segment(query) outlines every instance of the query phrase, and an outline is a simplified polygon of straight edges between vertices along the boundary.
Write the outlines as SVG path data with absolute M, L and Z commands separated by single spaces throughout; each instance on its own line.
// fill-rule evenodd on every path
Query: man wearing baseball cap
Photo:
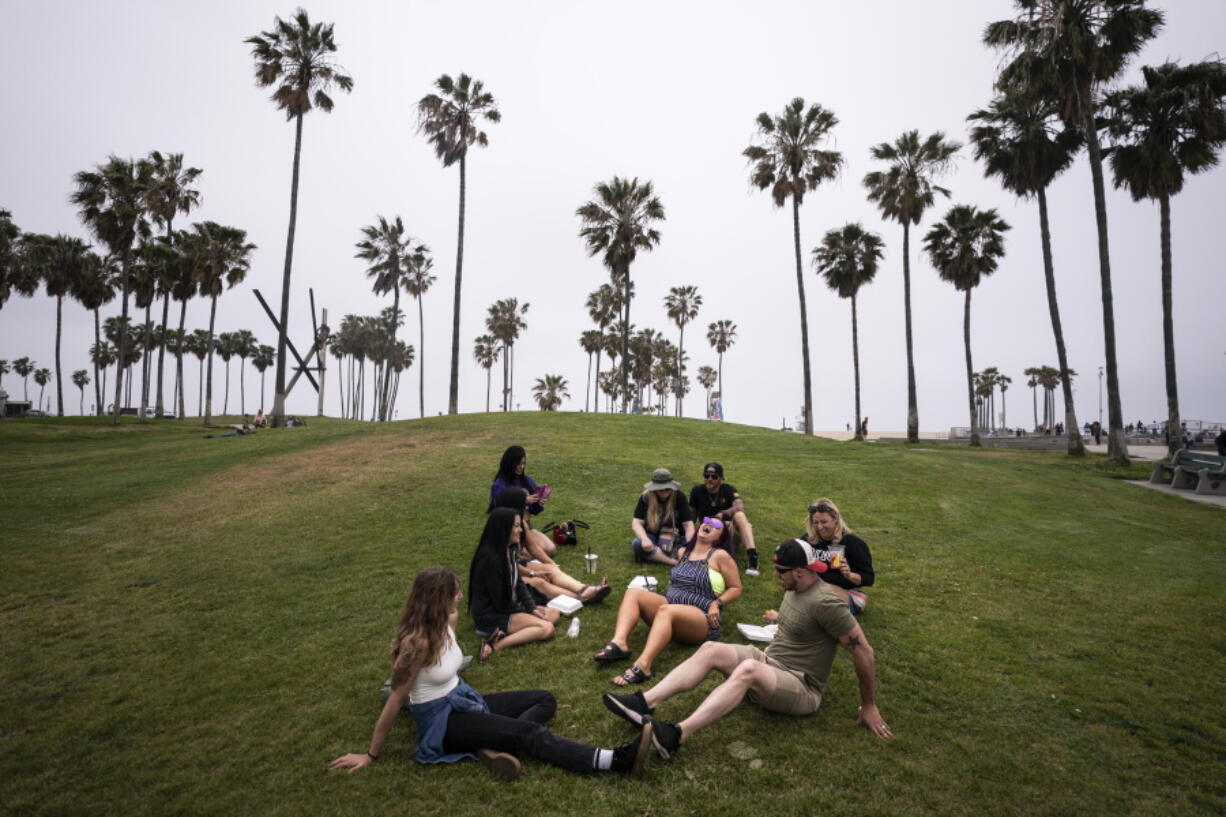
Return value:
M 710 462 L 703 467 L 703 483 L 692 487 L 689 502 L 694 519 L 715 518 L 727 523 L 732 522 L 746 548 L 747 562 L 746 575 L 754 577 L 759 576 L 759 562 L 752 527 L 746 515 L 741 495 L 733 485 L 725 482 L 723 466 L 717 462 Z
M 764 617 L 779 627 L 765 653 L 751 646 L 708 641 L 651 689 L 628 695 L 603 694 L 602 701 L 608 710 L 638 726 L 650 717 L 654 723 L 652 742 L 661 756 L 668 760 L 691 735 L 732 711 L 746 696 L 766 709 L 783 714 L 806 715 L 817 711 L 839 645 L 850 652 L 860 687 L 861 703 L 856 722 L 882 738 L 894 735 L 879 713 L 875 699 L 875 665 L 873 649 L 842 598 L 817 576 L 828 568 L 817 556 L 809 542 L 793 539 L 777 546 L 773 558 L 775 573 L 785 591 L 778 613 L 768 612 Z M 653 710 L 670 697 L 697 687 L 714 670 L 727 677 L 688 717 L 675 723 L 652 718 Z

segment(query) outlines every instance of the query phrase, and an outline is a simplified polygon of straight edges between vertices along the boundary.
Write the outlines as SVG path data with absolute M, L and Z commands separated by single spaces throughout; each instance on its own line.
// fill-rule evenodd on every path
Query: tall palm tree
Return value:
M 200 204 L 200 193 L 194 186 L 202 172 L 200 168 L 184 167 L 182 153 L 163 154 L 157 150 L 148 155 L 151 177 L 146 199 L 152 221 L 165 228 L 165 243 L 169 248 L 174 249 L 173 219 L 178 214 L 186 215 Z M 166 334 L 169 312 L 169 302 L 174 293 L 174 284 L 178 277 L 166 267 L 162 267 L 169 276 L 162 281 L 166 284 L 160 289 L 163 298 L 162 333 Z M 163 384 L 165 347 L 158 353 L 155 416 L 160 417 L 164 415 Z M 181 356 L 178 365 L 178 377 L 182 376 Z M 180 322 L 180 333 L 184 329 Z
M 95 393 L 98 397 L 106 393 L 105 382 L 107 369 L 117 361 L 117 351 L 112 344 L 105 340 L 99 340 L 90 346 L 89 355 L 94 368 L 96 381 L 100 377 L 102 382 L 100 391 L 95 381 Z M 103 416 L 106 407 L 100 404 L 96 406 L 96 416 Z
M 260 412 L 264 412 L 265 400 L 264 402 L 265 390 L 265 373 L 267 369 L 275 363 L 275 350 L 272 346 L 266 345 L 257 345 L 251 359 L 254 366 L 260 374 L 261 381 L 260 392 Z
M 1175 359 L 1172 306 L 1172 274 L 1170 198 L 1183 190 L 1184 176 L 1208 170 L 1219 162 L 1217 153 L 1226 139 L 1226 67 L 1220 62 L 1201 62 L 1182 67 L 1174 63 L 1142 68 L 1144 85 L 1112 93 L 1104 101 L 1103 108 L 1114 143 L 1109 156 L 1116 188 L 1127 187 L 1135 202 L 1148 198 L 1159 203 L 1164 354 L 1169 429 L 1181 429 Z M 1168 445 L 1173 455 L 1182 444 L 1176 434 L 1169 434 Z
M 737 337 L 737 325 L 729 320 L 720 320 L 709 324 L 707 336 L 708 342 L 717 353 L 718 357 L 718 380 L 721 408 L 726 408 L 726 396 L 722 382 L 722 362 L 724 353 L 735 344 Z
M 999 87 L 1024 86 L 1060 102 L 1062 117 L 1078 123 L 1086 140 L 1094 195 L 1103 317 L 1109 416 L 1108 463 L 1126 466 L 1128 457 L 1118 379 L 1107 218 L 1095 96 L 1102 85 L 1120 74 L 1129 60 L 1161 29 L 1165 16 L 1159 11 L 1145 8 L 1144 0 L 1014 0 L 1018 17 L 989 24 L 984 34 L 984 43 L 1005 51 L 1012 58 L 1003 68 L 997 83 Z
M 1007 431 L 1008 427 L 1007 422 L 1007 408 L 1005 396 L 1009 386 L 1012 382 L 1012 378 L 1001 373 L 997 378 L 997 383 L 1001 393 L 1002 400 L 1001 423 L 1001 427 Z
M 1061 119 L 1059 105 L 1051 99 L 1022 88 L 1009 88 L 995 98 L 988 108 L 971 114 L 967 120 L 978 123 L 969 133 L 976 157 L 984 162 L 984 175 L 997 177 L 1006 189 L 1024 198 L 1035 197 L 1038 201 L 1042 255 L 1049 312 L 1061 373 L 1069 369 L 1056 290 L 1046 192 L 1051 182 L 1070 165 L 1083 140 L 1080 130 Z M 1085 448 L 1078 426 L 1069 380 L 1062 377 L 1066 412 L 1065 425 L 1068 456 L 1085 457 Z
M 28 377 L 35 369 L 37 364 L 28 357 L 24 356 L 13 361 L 13 371 L 19 376 L 23 377 L 23 400 L 28 402 Z
M 198 370 L 198 416 L 203 417 L 204 383 L 204 364 L 206 357 L 211 358 L 215 343 L 210 330 L 196 329 L 185 340 L 185 346 L 188 352 L 197 357 L 199 365 Z
M 152 318 L 152 307 L 157 297 L 171 285 L 169 280 L 178 261 L 177 255 L 164 238 L 160 237 L 142 241 L 136 250 L 132 271 L 132 289 L 136 306 L 145 310 L 145 318 L 138 337 L 144 354 L 139 418 L 144 423 L 148 415 L 154 349 L 159 347 L 154 337 L 158 329 Z
M 120 262 L 121 318 L 127 324 L 130 274 L 134 244 L 138 238 L 148 237 L 150 231 L 148 219 L 146 194 L 150 183 L 150 168 L 146 162 L 137 162 L 111 155 L 106 164 L 97 167 L 95 171 L 81 171 L 74 176 L 75 190 L 70 197 L 82 221 Z M 123 403 L 123 373 L 128 357 L 128 333 L 121 333 L 118 350 L 119 364 L 117 371 L 113 422 L 117 425 Z
M 907 359 L 908 407 L 908 442 L 919 442 L 919 425 L 916 389 L 914 370 L 910 288 L 909 242 L 910 227 L 919 223 L 924 211 L 934 203 L 935 194 L 950 195 L 949 191 L 933 182 L 947 171 L 956 152 L 961 147 L 959 143 L 945 140 L 943 132 L 935 132 L 921 141 L 917 130 L 904 132 L 893 144 L 882 143 L 870 148 L 873 159 L 890 163 L 885 171 L 872 171 L 865 176 L 863 182 L 868 191 L 868 199 L 877 203 L 883 217 L 897 221 L 903 225 L 903 261 L 905 332 Z
M 563 399 L 569 399 L 568 384 L 564 376 L 546 374 L 543 378 L 538 378 L 533 388 L 534 397 L 542 411 L 555 411 L 561 404 Z
M 61 368 L 62 324 L 63 297 L 71 294 L 74 287 L 81 278 L 87 265 L 88 247 L 81 239 L 60 234 L 55 236 L 43 235 L 30 235 L 26 237 L 28 263 L 34 266 L 45 287 L 46 294 L 56 299 L 55 360 L 58 416 L 64 416 L 63 386 Z
M 72 383 L 79 388 L 80 395 L 79 402 L 79 414 L 84 416 L 83 403 L 84 387 L 90 383 L 90 379 L 88 371 L 84 369 L 73 371 L 72 376 Z
M 185 343 L 186 331 L 170 328 L 164 333 L 162 346 L 179 360 L 187 351 Z M 180 393 L 182 385 L 176 369 L 176 376 L 171 393 L 173 399 L 171 416 L 183 417 L 180 409 L 176 416 L 175 412 L 178 407 L 177 397 Z M 163 416 L 167 416 L 164 411 Z
M 630 268 L 640 250 L 649 251 L 660 243 L 660 233 L 651 224 L 665 219 L 664 209 L 650 181 L 640 184 L 637 178 L 629 179 L 614 176 L 611 181 L 598 183 L 594 188 L 595 198 L 579 207 L 576 212 L 583 224 L 579 236 L 584 239 L 589 256 L 601 255 L 615 282 L 622 287 L 622 379 L 623 413 L 627 410 L 629 395 L 629 365 L 628 346 L 630 334 L 630 311 L 632 295 Z
M 579 340 L 579 344 L 588 357 L 588 367 L 585 382 L 585 412 L 591 411 L 590 400 L 592 388 L 592 361 L 593 355 L 599 355 L 603 342 L 603 337 L 601 331 L 596 329 L 582 331 Z
M 234 332 L 234 353 L 240 360 L 240 413 L 246 416 L 245 405 L 245 365 L 247 358 L 252 357 L 256 354 L 258 343 L 252 332 L 244 329 Z
M 620 302 L 618 290 L 606 282 L 588 295 L 585 305 L 592 320 L 596 323 L 600 341 L 596 354 L 595 378 L 592 389 L 598 388 L 600 378 L 601 354 L 605 346 L 605 335 L 607 327 L 616 320 L 620 312 Z M 600 399 L 597 391 L 593 409 L 598 412 Z
M 87 255 L 80 275 L 74 283 L 73 296 L 83 307 L 93 312 L 95 345 L 102 344 L 100 308 L 115 298 L 114 277 L 112 267 L 107 261 L 91 251 Z M 104 403 L 102 397 L 104 377 L 100 379 L 98 363 L 91 352 L 91 359 L 94 365 L 93 377 L 95 392 L 95 411 L 99 417 L 104 413 Z
M 417 104 L 418 130 L 425 135 L 444 167 L 459 163 L 459 210 L 448 414 L 458 413 L 459 334 L 460 324 L 466 193 L 466 160 L 469 147 L 475 144 L 481 147 L 488 146 L 488 137 L 480 128 L 482 122 L 499 123 L 501 116 L 493 95 L 485 90 L 482 82 L 462 73 L 456 78 L 443 74 L 435 82 L 437 93 L 426 94 Z
M 331 24 L 311 23 L 307 12 L 300 7 L 289 21 L 275 16 L 272 29 L 246 39 L 255 62 L 256 84 L 260 87 L 276 86 L 271 98 L 278 109 L 285 111 L 287 119 L 295 122 L 295 136 L 288 229 L 284 263 L 272 426 L 283 425 L 285 411 L 286 350 L 293 251 L 296 224 L 303 125 L 304 116 L 315 108 L 327 113 L 332 111 L 335 103 L 329 93 L 333 87 L 350 93 L 354 80 L 342 71 L 335 61 L 336 45 Z
M 850 299 L 852 311 L 853 356 L 856 425 L 855 440 L 864 440 L 860 392 L 860 372 L 858 350 L 858 325 L 856 297 L 861 286 L 873 280 L 883 253 L 884 242 L 877 234 L 865 231 L 859 224 L 851 223 L 840 229 L 827 232 L 821 245 L 813 249 L 813 261 L 816 271 L 825 278 L 828 287 L 838 292 L 840 297 Z
M 801 323 L 805 428 L 805 434 L 813 435 L 812 399 L 806 300 L 802 270 L 799 210 L 806 192 L 816 189 L 821 183 L 836 178 L 843 163 L 842 153 L 821 148 L 831 139 L 831 131 L 838 122 L 836 115 L 815 103 L 806 109 L 804 99 L 797 97 L 785 107 L 782 115 L 772 116 L 763 111 L 757 118 L 757 143 L 745 149 L 742 154 L 752 163 L 751 183 L 763 191 L 769 189 L 776 207 L 783 207 L 790 197 L 792 206 L 795 267 Z
M 517 298 L 499 299 L 489 307 L 486 322 L 486 327 L 502 346 L 503 368 L 503 411 L 510 411 L 513 404 L 513 348 L 522 330 L 526 329 L 527 325 L 523 318 L 531 305 L 527 303 L 520 305 Z
M 185 338 L 188 334 L 186 328 L 186 310 L 188 301 L 199 293 L 199 281 L 195 274 L 197 264 L 195 256 L 202 251 L 203 243 L 194 231 L 179 231 L 174 234 L 173 245 L 173 262 L 168 272 L 169 278 L 169 295 L 180 302 L 178 333 Z M 186 415 L 185 398 L 185 381 L 183 363 L 184 354 L 190 352 L 184 344 L 180 344 L 176 357 L 176 380 L 177 386 L 174 398 L 177 402 L 177 414 L 180 419 Z
M 231 332 L 222 332 L 217 335 L 216 348 L 218 356 L 222 359 L 225 369 L 223 406 L 222 416 L 228 415 L 229 362 L 237 353 L 235 333 Z
M 50 369 L 46 368 L 40 368 L 34 371 L 34 378 L 36 382 L 40 387 L 38 406 L 39 410 L 43 410 L 43 399 L 45 388 L 50 379 L 52 373 Z
M 705 365 L 698 368 L 697 373 L 697 379 L 699 383 L 706 390 L 706 405 L 709 409 L 711 402 L 711 390 L 717 382 L 717 373 L 715 369 L 709 366 Z
M 474 359 L 487 373 L 487 389 L 486 412 L 489 413 L 492 376 L 492 367 L 497 362 L 501 349 L 497 338 L 490 334 L 477 337 L 474 341 L 473 355 Z
M 203 425 L 211 424 L 212 406 L 212 355 L 217 299 L 226 287 L 232 288 L 244 279 L 250 267 L 250 256 L 257 246 L 246 241 L 246 231 L 207 221 L 193 225 L 195 246 L 191 254 L 194 270 L 202 295 L 207 295 L 211 299 L 209 326 L 207 333 L 208 366 Z
M 970 205 L 956 205 L 949 210 L 943 221 L 934 226 L 925 237 L 925 249 L 940 277 L 965 293 L 964 314 L 964 335 L 972 446 L 980 446 L 980 442 L 976 418 L 970 331 L 971 293 L 983 277 L 994 272 L 1004 252 L 1004 233 L 1011 228 L 994 209 L 980 210 Z
M 698 293 L 697 286 L 688 285 L 680 287 L 671 287 L 669 293 L 665 298 L 665 304 L 668 317 L 672 319 L 680 331 L 677 363 L 678 375 L 684 377 L 684 372 L 681 365 L 681 360 L 683 353 L 684 329 L 687 323 L 695 319 L 702 304 L 702 296 Z M 682 416 L 682 401 L 678 397 L 677 406 L 677 416 Z
M 416 299 L 419 309 L 419 347 L 422 356 L 417 360 L 419 368 L 419 409 L 420 417 L 424 418 L 424 313 L 422 297 L 437 279 L 431 272 L 434 262 L 424 244 L 419 250 L 408 257 L 403 282 L 406 292 Z

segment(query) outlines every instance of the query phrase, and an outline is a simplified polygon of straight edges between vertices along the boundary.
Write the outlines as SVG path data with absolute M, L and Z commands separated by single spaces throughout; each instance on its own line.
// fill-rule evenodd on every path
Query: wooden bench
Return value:
M 1177 489 L 1198 489 L 1201 481 L 1201 473 L 1220 474 L 1226 470 L 1226 457 L 1204 452 L 1191 451 L 1187 449 L 1181 449 L 1168 461 L 1158 461 L 1153 464 L 1150 483 L 1168 484 Z M 1220 475 L 1216 481 L 1222 482 Z M 1210 476 L 1210 482 L 1215 481 Z

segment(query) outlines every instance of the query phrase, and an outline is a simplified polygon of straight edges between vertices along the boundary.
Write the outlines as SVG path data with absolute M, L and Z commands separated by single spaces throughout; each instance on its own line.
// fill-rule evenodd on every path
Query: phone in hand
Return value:
M 537 493 L 538 501 L 544 503 L 550 496 L 552 491 L 549 485 L 538 485 L 536 493 Z

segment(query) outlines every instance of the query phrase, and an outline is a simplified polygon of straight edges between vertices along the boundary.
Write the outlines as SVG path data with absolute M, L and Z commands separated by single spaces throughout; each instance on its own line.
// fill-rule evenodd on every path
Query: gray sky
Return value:
M 662 244 L 635 262 L 632 322 L 677 335 L 661 304 L 671 286 L 696 284 L 705 303 L 685 339 L 692 372 L 717 358 L 704 339 L 708 322 L 732 319 L 740 340 L 724 357 L 727 420 L 767 426 L 793 422 L 803 401 L 790 211 L 750 187 L 742 151 L 753 139 L 758 112 L 777 113 L 796 95 L 836 113 L 835 146 L 846 158 L 842 177 L 807 196 L 801 212 L 817 429 L 841 429 L 853 419 L 850 307 L 816 278 L 807 257 L 826 231 L 857 220 L 887 241 L 882 269 L 859 298 L 863 410 L 873 431 L 905 429 L 906 401 L 900 226 L 884 222 L 863 194 L 870 147 L 912 128 L 966 142 L 966 115 L 987 104 L 999 56 L 979 44 L 985 24 L 1014 14 L 1010 2 L 622 2 L 615 6 L 570 2 L 312 2 L 311 19 L 334 23 L 339 62 L 356 81 L 353 94 L 337 93 L 335 112 L 305 118 L 290 336 L 301 348 L 309 342 L 307 287 L 336 326 L 345 313 L 373 314 L 391 302 L 373 295 L 353 245 L 377 215 L 402 216 L 408 230 L 434 250 L 438 281 L 425 297 L 426 412 L 446 411 L 459 172 L 443 168 L 416 130 L 412 107 L 440 74 L 470 73 L 495 95 L 504 119 L 488 128 L 490 147 L 470 153 L 460 365 L 460 410 L 484 410 L 485 376 L 470 354 L 490 303 L 507 296 L 530 302 L 529 327 L 517 347 L 516 402 L 529 409 L 531 383 L 546 373 L 564 374 L 571 386 L 564 410 L 582 410 L 587 361 L 577 337 L 591 325 L 582 303 L 607 272 L 584 251 L 574 210 L 614 173 L 652 181 L 666 209 Z M 246 328 L 271 345 L 276 336 L 250 291 L 279 300 L 294 131 L 254 82 L 247 38 L 295 11 L 292 2 L 1 2 L 0 65 L 5 126 L 0 131 L 0 203 L 24 230 L 89 237 L 68 202 L 72 174 L 118 156 L 177 151 L 199 169 L 203 205 L 175 226 L 206 219 L 243 228 L 258 247 L 247 281 L 218 300 L 218 332 Z M 954 195 L 930 210 L 912 237 L 912 290 L 920 428 L 935 432 L 966 423 L 961 294 L 940 280 L 919 250 L 922 236 L 953 202 L 996 208 L 1012 226 L 1002 267 L 973 294 L 972 328 L 975 369 L 995 365 L 1015 380 L 1007 398 L 1010 426 L 1033 423 L 1023 368 L 1056 362 L 1042 273 L 1036 205 L 1003 192 L 964 149 L 944 184 Z M 1181 407 L 1185 418 L 1226 421 L 1226 283 L 1221 209 L 1226 169 L 1194 176 L 1172 204 L 1176 331 Z M 1110 190 L 1108 206 L 1124 421 L 1164 417 L 1157 205 Z M 1089 167 L 1084 155 L 1049 190 L 1057 281 L 1080 421 L 1098 417 L 1102 322 Z M 1164 2 L 1167 26 L 1130 68 L 1125 82 L 1137 82 L 1140 65 L 1204 59 L 1223 49 L 1226 6 L 1216 0 Z M 54 301 L 14 297 L 0 312 L 0 358 L 29 357 L 54 367 Z M 93 320 L 77 303 L 65 303 L 64 366 L 68 412 L 77 412 L 77 393 L 66 374 L 87 367 Z M 417 417 L 417 367 L 401 383 L 398 417 Z M 313 413 L 314 396 L 304 381 L 290 397 L 290 412 Z M 188 306 L 188 329 L 207 326 L 208 302 Z M 338 414 L 335 369 L 329 372 L 327 413 Z M 700 417 L 704 401 L 696 382 L 685 414 Z M 402 337 L 418 346 L 416 309 L 411 309 Z M 187 363 L 189 405 L 195 405 L 195 359 Z M 21 380 L 9 374 L 4 388 L 19 397 Z M 237 366 L 230 408 L 237 411 Z

